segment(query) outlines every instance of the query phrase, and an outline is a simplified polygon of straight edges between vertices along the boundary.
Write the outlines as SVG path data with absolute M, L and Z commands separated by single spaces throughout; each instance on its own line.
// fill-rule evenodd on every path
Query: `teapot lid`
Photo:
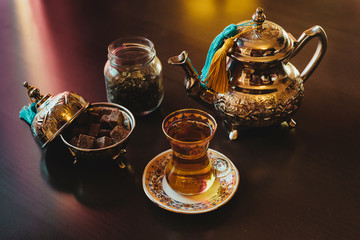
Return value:
M 253 25 L 243 24 L 250 21 L 246 21 L 239 23 L 238 32 L 242 33 L 235 38 L 235 43 L 230 54 L 231 57 L 241 62 L 258 63 L 266 63 L 276 61 L 281 61 L 290 55 L 292 51 L 294 42 L 293 37 L 289 34 L 280 26 L 270 21 L 266 20 L 266 17 L 262 8 L 257 8 L 256 13 L 252 15 Z

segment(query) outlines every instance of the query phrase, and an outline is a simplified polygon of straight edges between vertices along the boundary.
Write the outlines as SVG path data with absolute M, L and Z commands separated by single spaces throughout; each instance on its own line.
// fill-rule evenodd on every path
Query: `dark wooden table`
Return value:
M 0 135 L 0 239 L 253 239 L 345 239 L 359 239 L 360 233 L 360 146 L 359 108 L 360 98 L 359 56 L 360 42 L 360 2 L 356 0 L 269 1 L 259 0 L 235 1 L 178 0 L 174 1 L 158 0 L 146 1 L 134 0 L 78 1 L 62 0 L 0 0 L 0 76 L 1 82 Z M 223 128 L 219 127 L 210 146 L 229 157 L 240 171 L 241 179 L 237 193 L 228 203 L 215 211 L 198 215 L 183 215 L 163 210 L 148 199 L 142 189 L 141 178 L 146 164 L 155 156 L 171 147 L 161 131 L 161 120 L 172 111 L 187 107 L 203 109 L 215 116 L 214 112 L 186 96 L 183 86 L 184 73 L 181 69 L 167 64 L 168 58 L 187 50 L 193 63 L 199 71 L 203 67 L 208 48 L 213 39 L 227 25 L 250 19 L 257 6 L 263 7 L 268 19 L 280 25 L 297 38 L 305 30 L 314 25 L 321 25 L 328 34 L 328 50 L 322 62 L 306 84 L 304 102 L 295 117 L 298 124 L 294 130 L 281 126 L 241 132 L 237 141 L 231 142 Z M 27 81 L 36 86 L 45 94 L 56 94 L 67 90 L 78 93 L 91 102 L 106 101 L 103 67 L 107 58 L 107 46 L 112 40 L 125 35 L 142 35 L 152 40 L 163 65 L 165 93 L 164 101 L 158 110 L 145 117 L 136 117 L 136 128 L 127 149 L 126 158 L 131 168 L 121 169 L 111 166 L 79 170 L 71 163 L 69 154 L 58 139 L 44 151 L 37 145 L 27 124 L 18 118 L 20 109 L 29 102 L 23 82 Z M 315 48 L 315 42 L 310 44 L 292 61 L 300 71 L 309 60 Z

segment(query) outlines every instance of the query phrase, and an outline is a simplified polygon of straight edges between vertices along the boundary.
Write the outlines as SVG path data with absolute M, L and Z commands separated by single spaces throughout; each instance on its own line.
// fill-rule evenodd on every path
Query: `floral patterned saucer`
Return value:
M 149 198 L 149 199 L 162 208 L 173 212 L 187 214 L 196 214 L 208 212 L 216 209 L 228 202 L 234 195 L 238 187 L 240 179 L 240 176 L 238 171 L 232 162 L 224 155 L 214 150 L 210 149 L 208 151 L 209 157 L 213 164 L 215 169 L 219 172 L 223 171 L 224 167 L 228 169 L 226 173 L 217 178 L 212 187 L 205 192 L 198 195 L 190 196 L 181 195 L 172 190 L 169 186 L 164 176 L 164 171 L 173 151 L 170 149 L 161 153 L 152 159 L 147 165 L 144 171 L 142 180 L 144 192 Z

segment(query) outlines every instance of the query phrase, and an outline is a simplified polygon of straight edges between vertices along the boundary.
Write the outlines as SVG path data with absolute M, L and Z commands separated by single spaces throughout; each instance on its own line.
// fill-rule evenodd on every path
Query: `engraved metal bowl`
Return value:
M 106 147 L 100 148 L 95 148 L 91 149 L 83 148 L 78 147 L 71 144 L 69 139 L 67 139 L 64 133 L 61 133 L 60 136 L 62 140 L 67 146 L 74 157 L 74 162 L 81 160 L 91 161 L 112 160 L 116 160 L 120 167 L 124 167 L 122 162 L 120 156 L 126 152 L 125 148 L 130 140 L 130 137 L 135 127 L 135 119 L 132 113 L 126 108 L 120 105 L 112 103 L 102 102 L 97 103 L 92 103 L 85 111 L 91 111 L 95 108 L 100 107 L 107 107 L 119 109 L 125 116 L 129 121 L 130 128 L 128 133 L 126 137 L 112 145 Z

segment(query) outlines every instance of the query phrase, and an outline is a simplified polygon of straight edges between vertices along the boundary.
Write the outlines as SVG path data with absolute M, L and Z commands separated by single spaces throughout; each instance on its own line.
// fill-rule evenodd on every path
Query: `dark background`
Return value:
M 0 101 L 0 239 L 248 239 L 358 239 L 360 234 L 359 148 L 360 85 L 359 70 L 360 4 L 358 0 L 267 1 L 261 0 L 176 0 L 172 1 L 108 0 L 98 1 L 74 0 L 0 0 Z M 231 142 L 223 128 L 219 127 L 210 146 L 230 158 L 239 170 L 241 179 L 238 191 L 230 202 L 217 210 L 202 215 L 183 215 L 169 212 L 158 207 L 147 198 L 142 189 L 141 178 L 146 164 L 155 156 L 170 147 L 161 129 L 161 122 L 166 115 L 175 110 L 188 107 L 203 109 L 214 115 L 216 113 L 186 96 L 183 86 L 184 73 L 181 69 L 167 64 L 168 58 L 187 50 L 193 63 L 200 72 L 211 42 L 227 25 L 249 19 L 259 6 L 263 7 L 268 20 L 275 22 L 298 38 L 303 31 L 315 25 L 322 25 L 328 36 L 328 50 L 318 68 L 305 85 L 305 98 L 294 119 L 298 122 L 296 129 L 290 130 L 284 125 L 261 129 L 242 131 L 235 142 Z M 158 110 L 145 117 L 136 117 L 136 128 L 127 149 L 128 170 L 105 164 L 98 167 L 72 165 L 70 155 L 58 139 L 45 150 L 40 149 L 32 137 L 29 126 L 19 118 L 19 110 L 30 102 L 22 83 L 26 81 L 39 88 L 43 94 L 55 94 L 68 90 L 79 94 L 91 102 L 106 101 L 103 67 L 107 59 L 107 46 L 113 40 L 124 35 L 142 35 L 152 40 L 163 65 L 165 93 L 164 101 Z M 312 56 L 316 43 L 312 40 L 292 62 L 301 71 Z

